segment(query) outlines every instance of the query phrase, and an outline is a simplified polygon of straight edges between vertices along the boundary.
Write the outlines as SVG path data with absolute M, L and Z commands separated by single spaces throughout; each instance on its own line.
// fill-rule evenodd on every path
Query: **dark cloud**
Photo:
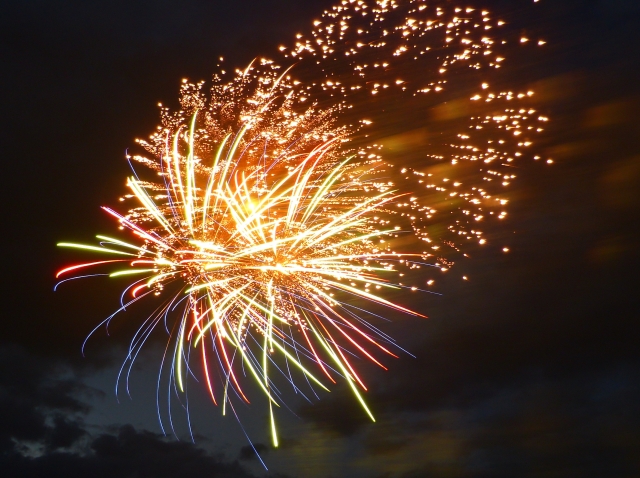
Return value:
M 82 414 L 88 410 L 88 406 L 76 398 L 92 391 L 76 379 L 56 378 L 56 374 L 64 372 L 64 365 L 43 359 L 29 354 L 23 349 L 15 347 L 0 347 L 0 362 L 4 364 L 0 371 L 0 451 L 13 450 L 17 443 L 25 442 L 44 442 L 48 448 L 54 449 L 71 445 L 84 434 L 79 425 L 72 417 Z M 68 369 L 67 374 L 72 375 Z
M 46 437 L 46 447 L 49 452 L 63 448 L 69 448 L 82 438 L 88 435 L 88 432 L 82 428 L 82 422 L 78 421 L 71 421 L 61 415 L 56 415 L 53 419 L 53 423 Z
M 251 460 L 257 458 L 256 453 L 260 455 L 264 455 L 269 451 L 269 447 L 267 445 L 260 443 L 255 443 L 251 445 L 244 446 L 240 449 L 239 458 L 241 460 Z
M 594 477 L 605 476 L 635 476 L 640 470 L 640 461 L 634 451 L 640 444 L 638 421 L 640 390 L 637 386 L 639 376 L 634 367 L 622 367 L 593 376 L 582 376 L 562 381 L 535 379 L 497 391 L 494 395 L 467 407 L 452 407 L 448 409 L 432 410 L 406 429 L 397 428 L 387 440 L 398 434 L 424 445 L 425 452 L 418 466 L 400 476 L 477 476 L 484 477 L 507 476 L 543 476 L 549 473 L 560 473 L 564 476 Z M 407 443 L 406 448 L 411 449 L 413 443 Z
M 180 442 L 146 431 L 137 431 L 131 426 L 122 426 L 114 433 L 105 433 L 93 436 L 83 419 L 90 407 L 81 399 L 91 397 L 94 391 L 86 387 L 67 364 L 37 357 L 18 347 L 0 347 L 0 362 L 7 366 L 0 367 L 0 467 L 4 476 L 19 477 L 114 477 L 174 477 L 209 476 L 213 478 L 248 478 L 255 476 L 246 471 L 236 462 L 226 462 L 222 456 L 214 456 L 190 443 Z M 256 444 L 262 454 L 269 449 L 264 445 Z M 241 458 L 250 459 L 247 450 L 241 450 Z
M 340 436 L 349 436 L 355 434 L 363 427 L 370 423 L 370 420 L 358 402 L 356 398 L 346 386 L 336 387 L 331 394 L 324 396 L 320 401 L 309 403 L 305 403 L 297 410 L 297 414 L 304 419 L 314 423 L 317 427 L 326 432 Z
M 85 453 L 68 453 L 56 452 L 35 457 L 11 452 L 0 457 L 0 465 L 6 475 L 17 478 L 44 477 L 66 477 L 70 478 L 91 476 L 96 478 L 129 477 L 178 478 L 182 477 L 205 476 L 213 478 L 250 478 L 254 476 L 246 471 L 236 462 L 227 463 L 220 457 L 212 456 L 190 443 L 164 440 L 161 436 L 145 431 L 136 431 L 132 426 L 123 426 L 117 435 L 105 434 L 99 436 L 91 442 L 90 450 Z
M 640 375 L 636 364 L 629 364 L 589 374 L 560 379 L 538 376 L 499 388 L 471 403 L 461 404 L 449 403 L 420 412 L 379 414 L 377 423 L 363 431 L 360 442 L 366 447 L 358 458 L 371 472 L 365 476 L 397 478 L 456 476 L 460 477 L 557 476 L 593 477 L 606 476 L 624 477 L 636 476 L 640 469 L 640 461 L 635 452 L 640 444 L 639 420 L 640 404 Z

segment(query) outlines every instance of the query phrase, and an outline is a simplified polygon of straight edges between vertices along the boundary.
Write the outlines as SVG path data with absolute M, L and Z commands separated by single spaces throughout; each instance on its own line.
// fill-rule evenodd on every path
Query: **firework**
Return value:
M 493 91 L 509 45 L 529 45 L 529 39 L 507 42 L 492 35 L 505 23 L 481 9 L 455 7 L 446 2 L 433 6 L 419 0 L 405 2 L 348 0 L 326 12 L 307 36 L 299 35 L 295 45 L 280 47 L 285 61 L 296 60 L 295 75 L 269 60 L 258 60 L 242 71 L 214 76 L 212 90 L 205 92 L 203 83 L 183 82 L 179 112 L 161 106 L 162 126 L 147 140 L 138 142 L 146 152 L 128 159 L 145 167 L 146 175 L 135 173 L 126 181 L 130 192 L 120 200 L 133 203 L 124 212 L 103 208 L 127 233 L 127 237 L 98 236 L 97 244 L 62 243 L 58 245 L 114 256 L 68 267 L 57 273 L 63 281 L 90 268 L 101 268 L 100 274 L 128 280 L 121 309 L 144 298 L 157 300 L 158 307 L 133 337 L 126 363 L 131 364 L 157 325 L 164 324 L 170 335 L 167 350 L 170 385 L 178 394 L 185 393 L 188 377 L 200 370 L 212 400 L 226 410 L 236 398 L 250 402 L 249 388 L 260 389 L 268 405 L 273 443 L 278 443 L 274 410 L 283 404 L 283 395 L 275 380 L 282 376 L 301 394 L 300 377 L 314 392 L 344 379 L 367 415 L 374 419 L 362 395 L 366 387 L 352 360 L 361 356 L 384 368 L 383 357 L 402 350 L 373 323 L 382 311 L 425 317 L 394 298 L 403 290 L 418 291 L 433 285 L 433 279 L 424 277 L 425 265 L 446 272 L 453 264 L 452 255 L 464 256 L 466 244 L 486 244 L 480 223 L 506 218 L 504 189 L 515 179 L 514 163 L 524 158 L 541 159 L 530 146 L 547 119 L 535 110 L 530 89 Z M 423 140 L 437 126 L 439 142 Z M 395 166 L 381 156 L 402 157 Z M 451 88 L 452 75 L 464 94 Z M 246 386 L 248 376 L 256 386 Z
M 395 281 L 399 263 L 407 265 L 427 260 L 428 254 L 404 254 L 392 249 L 393 241 L 407 231 L 391 220 L 396 215 L 391 206 L 406 198 L 388 182 L 376 179 L 386 167 L 377 155 L 365 149 L 349 150 L 349 129 L 335 126 L 334 110 L 297 109 L 300 99 L 286 73 L 277 77 L 274 69 L 248 69 L 230 83 L 216 83 L 208 105 L 199 85 L 184 84 L 183 111 L 173 114 L 163 109 L 163 128 L 143 145 L 152 155 L 131 158 L 157 172 L 161 181 L 142 180 L 136 173 L 126 181 L 131 193 L 124 198 L 138 202 L 124 215 L 109 207 L 102 208 L 135 237 L 135 241 L 98 235 L 98 245 L 63 243 L 57 245 L 117 256 L 115 260 L 95 261 L 64 268 L 57 277 L 91 267 L 119 265 L 109 276 L 133 278 L 126 288 L 130 303 L 149 295 L 161 297 L 162 305 L 141 327 L 132 343 L 131 355 L 135 355 L 153 329 L 181 303 L 171 334 L 173 378 L 178 389 L 183 393 L 190 363 L 199 352 L 206 384 L 213 401 L 228 404 L 230 390 L 249 402 L 240 378 L 239 366 L 257 383 L 268 401 L 274 445 L 278 444 L 273 407 L 280 406 L 281 398 L 271 378 L 273 371 L 295 368 L 314 386 L 324 389 L 338 377 L 344 378 L 367 414 L 374 419 L 360 392 L 366 388 L 348 355 L 354 351 L 384 368 L 376 354 L 394 355 L 387 344 L 390 340 L 361 318 L 353 302 L 366 301 L 418 317 L 423 315 L 383 298 L 381 291 L 406 287 Z M 222 364 L 222 384 L 216 383 L 211 369 L 214 363 Z

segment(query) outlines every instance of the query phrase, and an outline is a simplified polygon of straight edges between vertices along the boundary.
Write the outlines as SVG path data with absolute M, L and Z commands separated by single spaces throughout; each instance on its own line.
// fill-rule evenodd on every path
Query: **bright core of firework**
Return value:
M 298 109 L 299 99 L 286 72 L 278 76 L 267 68 L 262 71 L 247 70 L 228 83 L 216 82 L 208 102 L 199 85 L 183 85 L 183 110 L 174 114 L 163 108 L 163 127 L 147 142 L 141 142 L 152 157 L 136 156 L 131 158 L 155 171 L 161 180 L 145 181 L 136 173 L 126 181 L 131 193 L 124 198 L 138 201 L 125 215 L 107 207 L 102 208 L 137 238 L 133 241 L 100 236 L 98 246 L 63 242 L 57 245 L 113 255 L 119 259 L 85 263 L 64 268 L 57 277 L 89 267 L 120 267 L 108 276 L 133 278 L 126 288 L 131 303 L 150 294 L 162 297 L 164 302 L 139 330 L 132 342 L 131 357 L 135 355 L 154 328 L 178 307 L 178 319 L 171 333 L 173 382 L 182 393 L 192 366 L 188 365 L 198 353 L 211 399 L 227 407 L 230 391 L 249 402 L 240 375 L 253 377 L 269 404 L 273 442 L 278 443 L 273 408 L 281 403 L 280 393 L 272 379 L 272 371 L 296 369 L 313 385 L 326 389 L 326 383 L 343 376 L 367 414 L 374 420 L 360 392 L 367 389 L 348 355 L 356 353 L 383 367 L 375 354 L 395 355 L 388 349 L 390 340 L 364 319 L 356 303 L 365 301 L 417 316 L 422 316 L 379 295 L 386 289 L 409 288 L 395 281 L 398 266 L 414 267 L 429 255 L 404 253 L 391 249 L 395 239 L 407 233 L 415 233 L 410 221 L 403 226 L 391 205 L 415 200 L 397 192 L 391 181 L 378 179 L 387 167 L 371 149 L 348 149 L 349 130 L 335 126 L 334 110 Z M 215 362 L 221 365 L 221 374 L 211 372 Z M 283 375 L 293 382 L 290 371 Z

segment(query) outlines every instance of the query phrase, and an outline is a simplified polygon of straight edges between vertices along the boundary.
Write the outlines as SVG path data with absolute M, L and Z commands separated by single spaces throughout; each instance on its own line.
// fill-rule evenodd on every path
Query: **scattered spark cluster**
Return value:
M 505 219 L 508 187 L 516 177 L 516 161 L 526 159 L 541 160 L 532 144 L 549 119 L 537 111 L 534 90 L 494 89 L 493 84 L 506 84 L 502 75 L 508 56 L 523 55 L 527 48 L 545 45 L 545 40 L 505 33 L 506 23 L 486 9 L 440 1 L 344 0 L 316 20 L 310 35 L 298 34 L 294 45 L 280 47 L 284 57 L 317 65 L 306 82 L 305 91 L 311 96 L 332 98 L 326 102 L 342 102 L 370 138 L 374 138 L 384 147 L 380 153 L 390 158 L 389 143 L 407 141 L 407 130 L 430 137 L 399 159 L 418 184 L 411 190 L 420 199 L 412 208 L 433 223 L 435 219 L 450 223 L 447 227 L 454 236 L 435 238 L 444 244 L 433 244 L 433 250 L 458 249 L 461 237 L 485 245 L 478 222 L 492 218 Z M 449 262 L 443 252 L 440 262 Z
M 452 254 L 465 253 L 465 243 L 487 244 L 482 223 L 507 219 L 508 188 L 517 177 L 515 164 L 522 159 L 542 159 L 532 144 L 548 119 L 537 110 L 533 90 L 514 88 L 493 90 L 490 86 L 506 63 L 510 47 L 524 48 L 537 42 L 524 37 L 507 41 L 499 36 L 504 23 L 484 9 L 454 6 L 450 2 L 345 0 L 316 21 L 309 35 L 298 34 L 294 45 L 281 47 L 281 63 L 296 62 L 289 70 L 264 58 L 235 73 L 215 75 L 210 92 L 201 83 L 182 82 L 179 112 L 161 106 L 162 124 L 148 140 L 138 142 L 146 152 L 129 158 L 147 169 L 145 178 L 135 168 L 122 202 L 132 202 L 125 213 L 103 207 L 133 239 L 98 236 L 99 244 L 59 243 L 63 246 L 116 257 L 63 268 L 58 277 L 96 267 L 110 272 L 95 275 L 129 278 L 120 309 L 103 323 L 144 297 L 156 295 L 159 306 L 134 335 L 124 367 L 129 367 L 153 331 L 163 324 L 171 336 L 165 355 L 171 389 L 180 400 L 190 376 L 200 370 L 212 400 L 236 414 L 234 402 L 251 400 L 245 380 L 251 378 L 268 402 L 273 443 L 279 444 L 274 410 L 283 404 L 283 382 L 307 398 L 294 376 L 302 377 L 312 394 L 340 378 L 346 381 L 366 413 L 374 419 L 361 394 L 366 387 L 352 360 L 362 356 L 384 368 L 380 357 L 401 349 L 375 324 L 384 310 L 423 316 L 395 299 L 402 290 L 418 291 L 435 283 L 423 273 L 430 266 L 445 272 L 453 266 Z

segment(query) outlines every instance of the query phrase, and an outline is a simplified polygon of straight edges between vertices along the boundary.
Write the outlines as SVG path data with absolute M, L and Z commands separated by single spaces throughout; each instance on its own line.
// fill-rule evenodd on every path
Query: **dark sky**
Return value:
M 506 20 L 513 32 L 542 37 L 548 42 L 541 54 L 513 62 L 510 81 L 533 87 L 540 95 L 540 106 L 552 120 L 537 146 L 554 166 L 523 165 L 512 194 L 508 225 L 491 231 L 493 242 L 510 244 L 509 255 L 487 248 L 439 279 L 439 295 L 423 298 L 429 320 L 399 318 L 386 330 L 415 355 L 392 361 L 389 371 L 365 370 L 371 388 L 367 398 L 379 421 L 373 424 L 359 411 L 351 394 L 340 386 L 314 405 L 291 401 L 292 415 L 282 421 L 283 446 L 271 450 L 262 415 L 256 412 L 244 424 L 271 471 L 262 470 L 236 422 L 195 394 L 196 441 L 162 437 L 155 408 L 156 346 L 142 356 L 132 379 L 132 400 L 121 394 L 119 405 L 112 391 L 131 328 L 124 324 L 92 341 L 84 359 L 79 349 L 88 332 L 114 309 L 114 291 L 93 281 L 52 292 L 55 271 L 74 258 L 54 247 L 60 240 L 89 240 L 95 233 L 115 230 L 98 208 L 119 198 L 127 172 L 124 151 L 157 125 L 157 103 L 175 104 L 181 78 L 208 79 L 222 55 L 228 65 L 242 67 L 258 55 L 275 55 L 277 45 L 288 43 L 334 1 L 262 0 L 60 1 L 25 0 L 4 3 L 0 8 L 0 71 L 4 181 L 4 304 L 0 338 L 0 471 L 10 477 L 188 477 L 332 477 L 395 478 L 450 477 L 633 477 L 640 476 L 640 295 L 638 291 L 640 198 L 640 5 L 634 0 L 514 0 L 467 2 L 488 8 Z

